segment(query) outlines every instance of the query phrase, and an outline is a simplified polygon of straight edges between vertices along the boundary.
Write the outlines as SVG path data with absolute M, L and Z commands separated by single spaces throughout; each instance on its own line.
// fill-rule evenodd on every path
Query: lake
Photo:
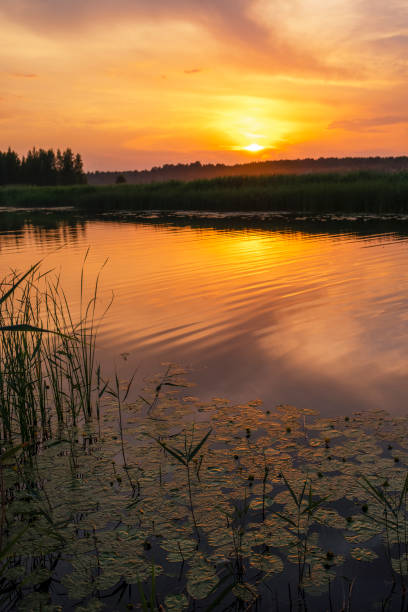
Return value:
M 169 612 L 254 609 L 275 612 L 346 610 L 405 610 L 408 542 L 407 353 L 407 220 L 374 217 L 302 217 L 295 215 L 143 214 L 118 213 L 91 217 L 68 210 L 12 210 L 0 212 L 0 271 L 25 270 L 41 259 L 41 270 L 59 275 L 75 321 L 81 313 L 81 269 L 85 305 L 97 285 L 98 357 L 107 386 L 91 373 L 92 345 L 75 338 L 68 324 L 68 336 L 19 334 L 2 332 L 0 417 L 5 439 L 25 441 L 1 453 L 1 476 L 5 493 L 6 546 L 13 546 L 2 569 L 1 610 L 93 610 L 164 609 Z M 34 312 L 23 298 L 30 281 L 16 289 L 11 303 L 20 311 Z M 136 378 L 128 397 L 126 385 L 136 368 Z
M 103 320 L 99 337 L 99 355 L 105 371 L 112 373 L 115 367 L 124 379 L 137 367 L 136 394 L 144 377 L 162 372 L 166 361 L 190 368 L 190 378 L 198 385 L 194 393 L 206 400 L 222 396 L 239 403 L 261 398 L 267 405 L 287 404 L 315 409 L 328 416 L 381 407 L 395 414 L 405 413 L 408 388 L 408 223 L 373 221 L 318 221 L 223 217 L 215 215 L 159 219 L 128 216 L 81 218 L 69 212 L 0 212 L 0 272 L 4 276 L 10 268 L 23 270 L 44 257 L 43 269 L 55 268 L 59 272 L 74 313 L 78 308 L 80 274 L 85 254 L 89 250 L 85 268 L 88 287 L 92 287 L 100 270 L 99 311 L 114 298 Z

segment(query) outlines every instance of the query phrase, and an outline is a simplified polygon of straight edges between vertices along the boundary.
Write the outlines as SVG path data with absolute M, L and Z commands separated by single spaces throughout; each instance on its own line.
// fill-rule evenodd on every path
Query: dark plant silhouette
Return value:
M 70 148 L 63 151 L 58 150 L 56 154 L 53 149 L 46 150 L 34 148 L 28 151 L 25 157 L 19 158 L 18 154 L 9 148 L 7 152 L 0 152 L 0 185 L 22 184 L 43 186 L 83 184 L 87 182 L 83 169 L 83 162 L 80 154 L 74 154 Z
M 364 157 L 330 158 L 257 161 L 232 165 L 217 163 L 202 164 L 198 161 L 186 164 L 168 164 L 153 167 L 149 170 L 130 170 L 125 172 L 111 171 L 96 171 L 88 174 L 88 180 L 90 184 L 103 185 L 118 183 L 118 175 L 123 176 L 128 184 L 133 184 L 172 181 L 187 181 L 218 178 L 223 177 L 249 177 L 279 175 L 314 174 L 338 172 L 342 173 L 363 171 L 368 172 L 399 172 L 408 170 L 408 155 L 398 157 Z

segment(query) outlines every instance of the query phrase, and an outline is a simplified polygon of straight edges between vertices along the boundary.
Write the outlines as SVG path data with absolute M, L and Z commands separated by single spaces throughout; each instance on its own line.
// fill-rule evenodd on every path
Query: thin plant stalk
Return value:
M 203 446 L 212 432 L 212 427 L 196 446 L 194 446 L 194 425 L 191 435 L 190 442 L 187 441 L 187 432 L 184 433 L 184 451 L 179 450 L 166 444 L 158 438 L 154 438 L 159 445 L 179 462 L 184 465 L 186 469 L 187 483 L 190 510 L 192 517 L 195 532 L 198 542 L 200 542 L 200 534 L 195 514 L 192 492 L 190 464 L 199 451 Z

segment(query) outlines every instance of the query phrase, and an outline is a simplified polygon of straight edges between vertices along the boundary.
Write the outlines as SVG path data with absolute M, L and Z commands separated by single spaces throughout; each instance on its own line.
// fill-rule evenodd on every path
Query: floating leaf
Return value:
M 76 607 L 76 612 L 99 612 L 99 611 L 104 609 L 104 604 L 98 599 L 93 598 L 87 602 L 87 604 L 80 606 Z
M 182 612 L 188 608 L 188 602 L 187 598 L 183 593 L 178 595 L 170 595 L 165 598 L 165 607 L 167 612 Z
M 252 585 L 248 583 L 237 583 L 232 590 L 232 593 L 239 599 L 244 602 L 249 603 L 255 601 L 258 596 L 258 592 L 256 588 Z
M 208 563 L 201 554 L 197 553 L 196 557 L 193 560 L 192 565 L 187 575 L 187 590 L 190 596 L 198 600 L 206 598 L 218 583 L 219 579 L 213 566 Z
M 366 548 L 354 547 L 350 552 L 351 556 L 357 560 L 359 561 L 363 561 L 370 562 L 378 558 L 378 556 L 373 550 Z
M 282 559 L 277 556 L 266 553 L 264 554 L 255 554 L 251 555 L 250 562 L 252 566 L 268 574 L 282 573 L 284 566 Z
M 404 556 L 399 557 L 401 558 L 392 558 L 391 561 L 393 570 L 401 575 L 405 575 L 404 576 L 408 575 L 408 561 L 406 557 Z

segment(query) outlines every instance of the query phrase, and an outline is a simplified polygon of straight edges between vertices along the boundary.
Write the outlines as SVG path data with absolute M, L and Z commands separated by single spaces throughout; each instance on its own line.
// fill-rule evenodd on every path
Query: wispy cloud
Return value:
M 184 73 L 189 75 L 191 74 L 195 74 L 199 73 L 203 71 L 201 68 L 194 68 L 192 69 L 188 69 L 184 70 Z
M 7 73 L 11 76 L 15 78 L 25 78 L 29 79 L 38 78 L 38 75 L 34 73 L 25 73 L 16 72 L 12 73 Z
M 371 43 L 376 52 L 384 53 L 390 53 L 407 59 L 408 45 L 408 34 L 398 34 L 390 36 L 386 36 L 374 39 Z
M 228 57 L 233 62 L 249 66 L 261 73 L 275 74 L 284 71 L 344 76 L 353 74 L 345 64 L 332 66 L 327 63 L 325 54 L 310 50 L 307 35 L 290 40 L 287 34 L 287 0 L 269 0 L 269 8 L 273 7 L 274 18 L 263 19 L 256 9 L 260 0 L 170 0 L 118 0 L 114 3 L 110 0 L 34 0 L 0 0 L 0 15 L 49 38 L 59 38 L 61 34 L 79 39 L 89 30 L 101 26 L 108 26 L 110 33 L 116 24 L 135 23 L 135 38 L 138 26 L 145 21 L 160 28 L 164 21 L 184 23 L 200 28 L 208 33 L 212 44 L 216 44 L 222 58 Z M 295 0 L 302 3 L 306 0 Z
M 380 33 L 388 33 L 398 31 L 403 27 L 407 25 L 408 13 L 408 5 L 406 0 L 373 0 L 353 0 L 354 9 L 359 18 L 358 21 L 358 26 L 363 33 L 368 31 Z
M 392 125 L 408 123 L 408 115 L 406 116 L 400 116 L 396 117 L 390 116 L 382 117 L 362 118 L 341 120 L 332 122 L 328 127 L 328 129 L 336 129 L 357 132 L 372 132 L 379 131 L 379 128 L 383 128 Z
M 114 3 L 110 0 L 60 0 L 52 2 L 44 0 L 1 0 L 0 13 L 10 19 L 38 30 L 50 32 L 50 27 L 66 30 L 74 27 L 78 30 L 89 27 L 96 23 L 110 21 L 111 23 L 125 21 L 132 18 L 164 19 L 186 19 L 193 22 L 199 22 L 212 29 L 220 27 L 225 31 L 229 31 L 252 38 L 265 35 L 265 28 L 250 18 L 249 11 L 252 4 L 251 0 L 208 0 L 204 3 L 200 0 L 154 0 L 118 0 Z

